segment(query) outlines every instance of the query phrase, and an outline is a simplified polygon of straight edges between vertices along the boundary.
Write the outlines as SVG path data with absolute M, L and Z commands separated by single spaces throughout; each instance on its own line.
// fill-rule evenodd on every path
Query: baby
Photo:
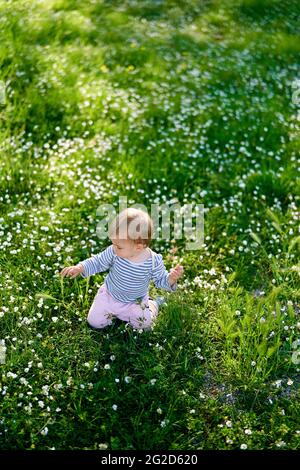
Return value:
M 110 224 L 108 233 L 112 244 L 102 252 L 87 259 L 74 266 L 66 267 L 61 271 L 60 275 L 74 278 L 80 274 L 84 278 L 103 271 L 110 270 L 105 278 L 104 283 L 99 289 L 95 297 L 87 318 L 89 325 L 95 328 L 103 328 L 112 323 L 112 318 L 116 317 L 128 323 L 133 327 L 139 329 L 151 329 L 157 316 L 159 307 L 159 299 L 155 300 L 149 299 L 148 291 L 151 278 L 157 287 L 171 292 L 177 290 L 177 279 L 183 274 L 183 267 L 179 265 L 167 272 L 161 255 L 156 253 L 149 248 L 150 241 L 153 235 L 153 221 L 146 212 L 133 208 L 129 208 L 122 211 Z

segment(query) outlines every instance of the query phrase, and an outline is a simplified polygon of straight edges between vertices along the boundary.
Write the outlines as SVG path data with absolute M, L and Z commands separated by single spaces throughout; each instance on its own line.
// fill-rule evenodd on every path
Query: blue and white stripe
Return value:
M 174 291 L 178 288 L 176 283 L 170 286 L 168 279 L 168 272 L 165 267 L 161 254 L 157 254 L 151 250 L 151 257 L 140 263 L 136 263 L 132 262 L 127 259 L 119 257 L 114 253 L 113 245 L 111 245 L 99 254 L 97 254 L 79 263 L 83 265 L 85 271 L 80 275 L 84 278 L 109 269 L 109 273 L 105 278 L 105 285 L 112 297 L 121 302 L 133 302 L 147 294 L 151 280 L 153 280 L 156 287 L 164 289 L 168 291 Z

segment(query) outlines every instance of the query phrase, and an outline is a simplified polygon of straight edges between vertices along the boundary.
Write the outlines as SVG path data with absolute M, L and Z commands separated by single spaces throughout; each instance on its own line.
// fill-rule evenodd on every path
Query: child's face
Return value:
M 142 244 L 140 243 L 134 243 L 134 241 L 126 239 L 121 240 L 122 239 L 117 239 L 112 239 L 113 248 L 116 255 L 122 258 L 129 258 L 127 259 L 133 258 L 139 255 L 144 248 Z

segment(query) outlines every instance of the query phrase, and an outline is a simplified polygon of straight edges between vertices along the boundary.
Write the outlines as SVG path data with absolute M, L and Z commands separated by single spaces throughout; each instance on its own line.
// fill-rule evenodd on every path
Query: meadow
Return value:
M 300 369 L 299 159 L 300 141 L 299 1 L 289 0 L 112 0 L 0 0 L 0 133 L 0 449 L 217 450 L 300 449 L 299 397 Z M 203 204 L 205 208 L 204 243 L 200 250 L 186 250 L 184 239 L 154 240 L 151 248 L 162 254 L 168 269 L 180 262 L 185 270 L 176 293 L 166 293 L 151 286 L 150 294 L 167 296 L 153 331 L 135 330 L 118 321 L 104 330 L 91 330 L 86 321 L 89 308 L 106 272 L 84 279 L 59 278 L 60 270 L 103 250 L 110 242 L 97 238 L 97 207 L 106 202 L 118 207 L 119 196 L 126 196 L 129 204 Z

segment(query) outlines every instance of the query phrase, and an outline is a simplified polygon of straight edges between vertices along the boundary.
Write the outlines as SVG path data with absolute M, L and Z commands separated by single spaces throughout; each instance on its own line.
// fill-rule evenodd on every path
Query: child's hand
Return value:
M 183 273 L 183 266 L 179 265 L 176 265 L 176 267 L 171 269 L 168 277 L 169 281 L 169 282 L 171 286 L 176 283 L 177 279 L 181 277 Z
M 79 264 L 75 266 L 66 267 L 58 274 L 63 277 L 68 276 L 72 278 L 74 278 L 83 272 L 83 265 Z

